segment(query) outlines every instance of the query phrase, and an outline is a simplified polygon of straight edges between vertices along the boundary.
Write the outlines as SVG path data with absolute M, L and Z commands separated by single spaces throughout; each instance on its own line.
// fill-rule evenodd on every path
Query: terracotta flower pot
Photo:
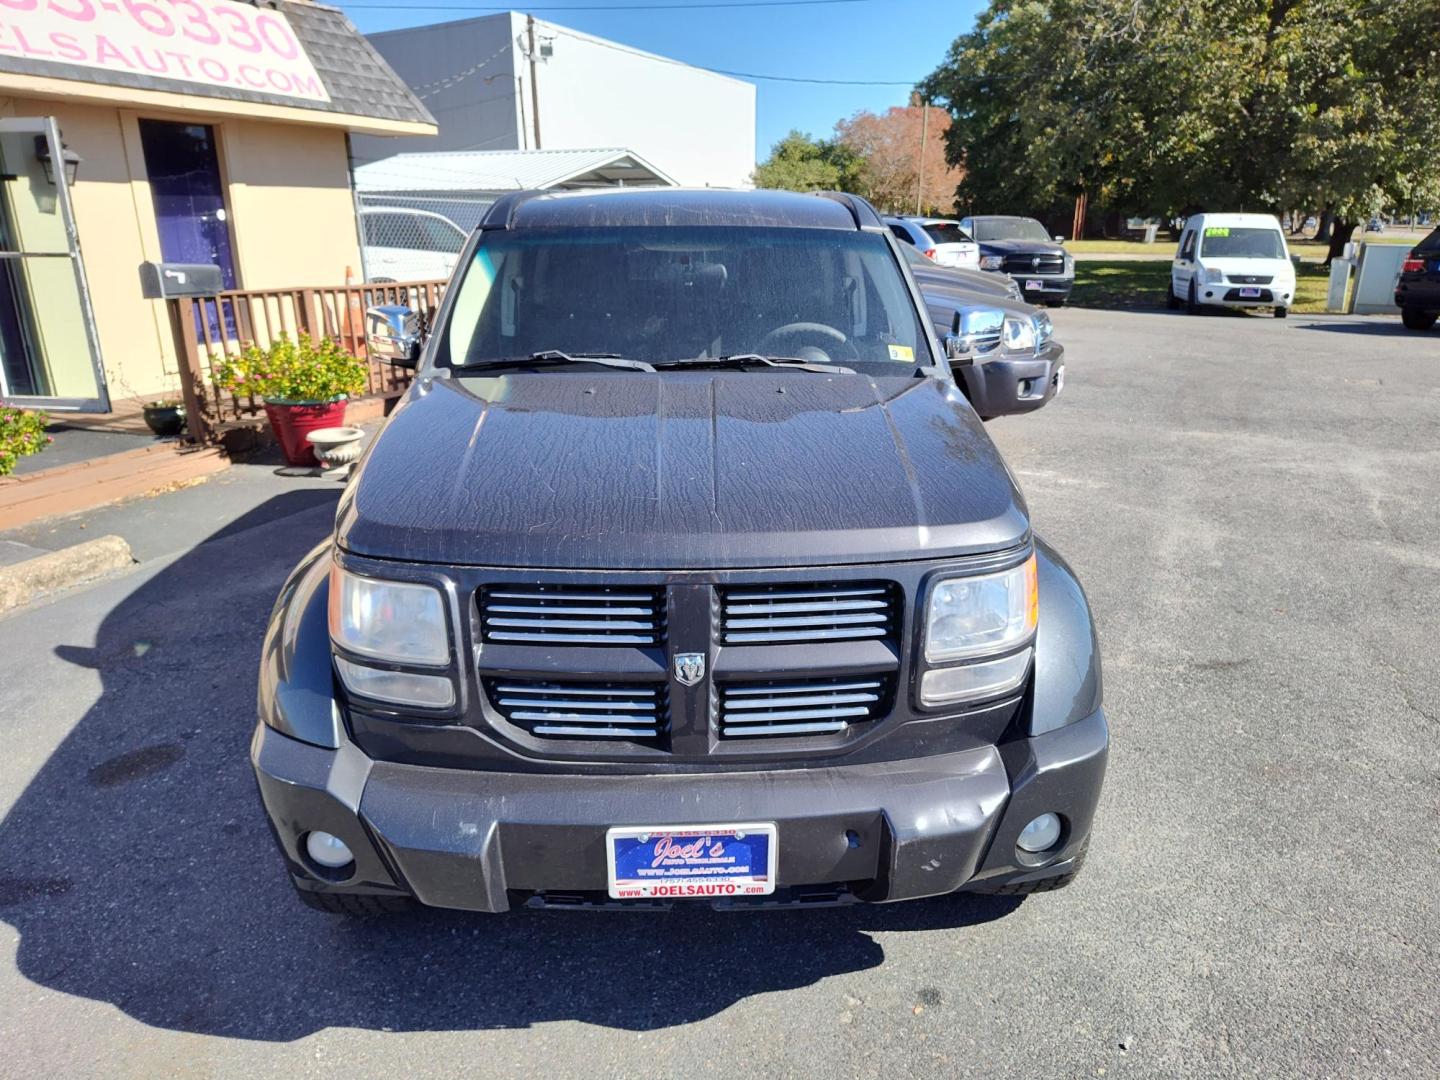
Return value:
M 343 425 L 347 402 L 344 397 L 332 402 L 297 402 L 265 401 L 264 407 L 271 426 L 280 444 L 287 463 L 292 466 L 319 466 L 319 461 L 306 437 L 311 431 Z

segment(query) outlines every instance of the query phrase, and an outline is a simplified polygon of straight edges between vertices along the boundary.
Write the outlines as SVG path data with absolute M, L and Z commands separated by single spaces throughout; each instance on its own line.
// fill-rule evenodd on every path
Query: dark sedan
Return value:
M 978 216 L 963 218 L 960 226 L 980 245 L 980 265 L 982 270 L 1007 274 L 1020 286 L 1025 300 L 1034 303 L 1060 306 L 1068 299 L 1074 283 L 1074 261 L 1059 242 L 1052 239 L 1040 222 L 1033 218 L 1012 216 Z
M 1440 316 L 1440 228 L 1437 228 L 1411 251 L 1404 263 L 1395 290 L 1395 302 L 1400 309 L 1404 326 L 1413 330 L 1426 330 L 1432 327 Z

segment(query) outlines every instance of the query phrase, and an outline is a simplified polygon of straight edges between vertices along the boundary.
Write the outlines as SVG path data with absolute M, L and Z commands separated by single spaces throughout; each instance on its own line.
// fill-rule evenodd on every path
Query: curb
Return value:
M 127 542 L 119 536 L 108 535 L 0 568 L 0 616 L 29 603 L 37 597 L 88 582 L 133 565 L 136 561 Z

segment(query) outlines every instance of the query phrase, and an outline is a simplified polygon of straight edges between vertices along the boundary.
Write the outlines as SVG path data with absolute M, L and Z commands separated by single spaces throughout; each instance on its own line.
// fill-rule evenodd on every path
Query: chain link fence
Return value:
M 493 196 L 448 194 L 436 196 L 363 193 L 358 196 L 365 276 L 368 282 L 428 280 L 448 278 L 468 237 L 494 201 Z

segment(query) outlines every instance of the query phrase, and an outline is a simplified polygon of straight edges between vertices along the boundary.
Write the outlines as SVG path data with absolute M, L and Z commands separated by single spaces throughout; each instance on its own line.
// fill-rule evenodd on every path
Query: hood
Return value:
M 692 373 L 528 374 L 420 380 L 372 443 L 341 503 L 336 537 L 343 549 L 367 556 L 458 565 L 591 569 L 710 569 L 878 562 L 978 553 L 1011 547 L 1029 535 L 1028 510 L 996 448 L 954 384 L 932 378 L 873 379 L 863 375 Z
M 1294 277 L 1294 265 L 1287 259 L 1240 257 L 1210 257 L 1202 254 L 1198 260 L 1200 266 L 1207 269 L 1216 269 L 1228 275 L 1269 275 L 1273 277 Z
M 1027 318 L 1035 314 L 1039 309 L 1023 301 L 1011 298 L 1007 295 L 981 291 L 964 285 L 946 285 L 924 280 L 918 282 L 925 303 L 938 328 L 942 319 L 947 327 L 955 309 L 966 307 L 984 307 L 1002 310 L 1007 313 Z
M 1013 284 L 1007 276 L 975 269 L 951 267 L 942 267 L 937 264 L 932 269 L 911 265 L 911 273 L 923 293 L 936 286 L 953 291 L 967 291 L 977 295 L 1009 296 Z
M 981 253 L 995 255 L 1028 254 L 1066 254 L 1063 245 L 1051 241 L 1029 240 L 989 240 L 979 242 Z

